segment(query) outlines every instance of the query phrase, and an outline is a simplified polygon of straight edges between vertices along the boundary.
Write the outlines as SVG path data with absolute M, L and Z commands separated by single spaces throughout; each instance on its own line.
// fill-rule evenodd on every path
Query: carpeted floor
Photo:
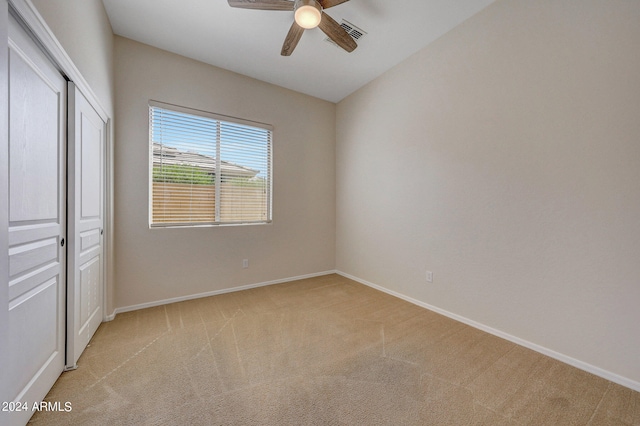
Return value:
M 336 275 L 331 275 L 120 314 L 111 322 L 102 324 L 78 363 L 79 369 L 63 374 L 47 396 L 49 402 L 71 403 L 71 412 L 37 412 L 30 422 L 40 425 L 482 425 L 640 425 L 640 394 L 516 345 Z

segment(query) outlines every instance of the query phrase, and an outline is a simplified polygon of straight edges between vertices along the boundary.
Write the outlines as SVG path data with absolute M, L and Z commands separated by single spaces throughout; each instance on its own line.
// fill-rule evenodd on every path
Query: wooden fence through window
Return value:
M 196 185 L 153 182 L 152 224 L 174 223 L 178 224 L 191 223 L 208 223 L 215 222 L 215 185 Z M 262 221 L 267 220 L 267 205 L 266 192 L 264 188 L 253 186 L 244 186 L 231 183 L 221 183 L 221 206 L 221 222 L 231 222 Z

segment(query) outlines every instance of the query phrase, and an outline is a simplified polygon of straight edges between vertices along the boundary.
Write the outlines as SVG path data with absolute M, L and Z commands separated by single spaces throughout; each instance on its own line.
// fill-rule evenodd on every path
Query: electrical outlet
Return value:
M 249 260 L 247 259 L 243 259 L 242 264 L 242 268 L 245 269 L 249 267 Z
M 433 273 L 430 271 L 426 271 L 426 280 L 427 282 L 432 283 L 433 281 Z

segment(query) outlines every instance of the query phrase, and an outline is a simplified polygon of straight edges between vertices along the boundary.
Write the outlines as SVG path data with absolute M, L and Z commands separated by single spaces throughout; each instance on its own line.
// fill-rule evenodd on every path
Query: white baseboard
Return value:
M 635 381 L 608 371 L 539 345 L 517 337 L 469 319 L 407 296 L 351 275 L 338 270 L 335 273 L 375 289 L 399 298 L 416 305 L 440 314 L 473 327 L 532 350 L 577 368 L 636 391 L 640 392 L 640 382 Z
M 105 321 L 110 321 L 114 319 L 117 314 L 127 312 L 153 307 L 179 302 L 218 295 L 233 292 L 277 284 L 326 275 L 335 274 L 336 270 L 330 270 L 316 273 L 292 277 L 240 286 L 207 292 L 183 296 L 155 301 L 134 305 L 116 308 L 112 314 L 105 317 Z

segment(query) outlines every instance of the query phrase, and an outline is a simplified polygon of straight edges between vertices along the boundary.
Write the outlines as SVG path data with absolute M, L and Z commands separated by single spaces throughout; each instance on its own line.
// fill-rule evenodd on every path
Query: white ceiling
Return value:
M 324 41 L 326 37 L 318 28 L 306 31 L 291 57 L 280 56 L 282 44 L 293 20 L 293 12 L 251 10 L 231 8 L 225 0 L 103 0 L 114 32 L 119 35 L 213 65 L 280 86 L 333 102 L 338 102 L 489 5 L 496 0 L 352 0 L 325 11 L 339 23 L 345 19 L 365 31 L 367 35 L 358 42 L 359 46 L 354 52 L 348 53 Z

